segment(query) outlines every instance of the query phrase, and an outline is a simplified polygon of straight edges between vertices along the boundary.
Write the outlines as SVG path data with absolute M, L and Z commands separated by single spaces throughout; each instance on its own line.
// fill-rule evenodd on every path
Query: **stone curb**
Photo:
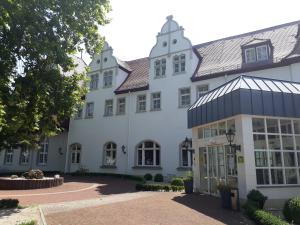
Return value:
M 47 225 L 47 224 L 42 208 L 39 206 L 38 205 L 41 220 L 41 225 Z

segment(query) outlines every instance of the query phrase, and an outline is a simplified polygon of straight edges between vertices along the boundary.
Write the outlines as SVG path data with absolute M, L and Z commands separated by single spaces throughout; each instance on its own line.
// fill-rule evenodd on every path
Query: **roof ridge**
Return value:
M 240 38 L 241 37 L 255 34 L 272 30 L 279 29 L 284 27 L 293 25 L 300 24 L 300 20 L 295 21 L 291 22 L 290 22 L 274 26 L 261 29 L 248 32 L 236 35 L 229 36 L 224 38 L 217 39 L 215 40 L 202 43 L 194 45 L 193 46 L 193 47 L 198 48 L 203 47 L 203 46 L 211 44 L 218 41 L 227 40 L 236 38 Z

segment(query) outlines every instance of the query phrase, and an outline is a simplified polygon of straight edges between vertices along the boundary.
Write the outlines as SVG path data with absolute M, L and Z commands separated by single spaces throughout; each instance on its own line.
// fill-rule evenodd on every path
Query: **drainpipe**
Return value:
M 69 166 L 68 163 L 69 165 L 69 159 L 68 161 L 69 157 L 69 140 L 70 128 L 71 120 L 70 122 L 67 136 L 67 144 L 66 148 L 67 147 L 65 159 L 65 164 L 64 173 L 70 172 L 71 171 L 67 171 Z
M 128 110 L 128 114 L 127 119 L 128 124 L 127 129 L 127 152 L 126 150 L 127 154 L 127 162 L 126 171 L 128 175 L 129 173 L 129 141 L 131 125 L 130 122 L 131 122 L 130 119 L 130 112 L 131 114 L 130 110 L 131 106 L 130 108 L 131 100 L 130 102 L 131 97 L 131 93 L 129 90 L 128 108 L 127 106 Z

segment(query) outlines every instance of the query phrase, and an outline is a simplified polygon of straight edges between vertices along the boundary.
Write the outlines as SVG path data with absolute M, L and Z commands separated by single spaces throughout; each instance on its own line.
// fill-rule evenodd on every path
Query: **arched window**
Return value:
M 160 166 L 160 145 L 153 141 L 145 141 L 137 145 L 137 162 L 136 162 L 138 166 Z
M 190 144 L 188 148 L 187 149 L 184 145 L 184 143 L 181 143 L 180 146 L 180 157 L 179 155 L 180 161 L 180 167 L 192 167 L 192 152 L 190 151 L 192 147 Z
M 75 164 L 76 164 L 80 163 L 81 157 L 81 145 L 79 144 L 74 144 L 72 145 L 71 146 L 71 162 Z
M 117 146 L 116 144 L 112 142 L 109 142 L 104 145 L 104 157 L 103 164 L 107 166 L 115 166 L 116 164 L 116 154 Z

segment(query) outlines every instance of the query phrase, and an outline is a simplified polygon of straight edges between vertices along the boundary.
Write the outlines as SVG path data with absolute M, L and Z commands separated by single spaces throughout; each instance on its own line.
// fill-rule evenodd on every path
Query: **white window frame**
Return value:
M 161 103 L 162 105 L 161 96 L 161 92 L 153 92 L 155 93 L 151 93 L 151 111 L 160 111 L 161 109 Z M 158 95 L 159 95 L 159 97 L 155 96 Z M 159 105 L 159 107 L 156 106 Z M 158 102 L 160 103 L 157 103 Z
M 113 71 L 111 70 L 107 71 L 106 70 L 103 74 L 103 88 L 108 88 L 112 87 L 113 81 Z
M 178 90 L 179 100 L 179 108 L 182 108 L 189 107 L 191 103 L 191 88 L 189 87 L 183 87 L 185 88 L 181 88 Z M 184 97 L 188 97 L 188 102 L 185 103 L 183 100 L 183 98 L 186 98 Z M 186 91 L 187 91 L 189 92 L 187 93 L 182 93 Z
M 264 61 L 268 60 L 268 56 L 269 58 L 268 53 L 268 46 L 266 45 L 259 45 L 261 46 L 257 46 L 256 49 L 256 58 L 258 62 L 263 61 Z M 267 58 L 263 58 L 259 59 L 259 56 L 258 49 L 265 49 L 265 57 Z
M 45 138 L 41 144 L 38 154 L 38 165 L 46 165 L 48 161 L 48 155 L 49 143 L 49 139 L 47 138 Z
M 116 166 L 117 154 L 117 147 L 116 143 L 112 142 L 109 142 L 104 145 L 103 156 L 103 165 L 106 166 Z M 110 158 L 108 158 L 107 153 L 111 154 L 110 155 Z
M 29 164 L 30 158 L 30 152 L 28 148 L 22 147 L 20 151 L 20 165 L 25 165 Z
M 245 51 L 245 62 L 248 63 L 252 63 L 257 61 L 256 56 L 256 51 L 255 47 L 250 47 L 252 48 L 246 48 Z M 249 54 L 247 53 L 253 51 L 255 51 L 250 54 L 255 53 L 253 54 L 254 58 L 249 59 L 247 55 Z
M 198 139 L 209 139 L 213 137 L 220 136 L 220 137 L 225 136 L 225 133 L 230 129 L 232 129 L 234 132 L 236 129 L 235 118 L 228 118 L 230 119 L 223 120 L 213 123 L 199 127 L 197 131 L 198 133 Z M 220 124 L 224 124 L 225 122 L 225 127 L 223 126 L 221 130 L 220 125 Z M 232 127 L 229 127 L 231 123 Z M 222 132 L 219 131 L 222 130 Z
M 176 74 L 185 73 L 186 71 L 186 56 L 185 54 L 181 54 L 179 55 L 175 55 L 173 58 L 173 73 Z
M 86 106 L 85 118 L 93 118 L 94 116 L 94 102 L 88 102 L 87 101 Z
M 98 89 L 99 75 L 100 74 L 93 74 L 91 75 L 90 76 L 90 88 L 91 92 L 92 90 L 96 90 Z
M 14 151 L 13 147 L 8 148 L 10 149 L 6 149 L 4 159 L 4 164 L 7 165 L 11 165 L 13 162 L 13 157 Z
M 81 145 L 79 144 L 75 144 L 71 145 L 71 163 L 74 164 L 80 164 L 81 160 Z
M 113 99 L 109 99 L 105 100 L 104 112 L 104 116 L 108 117 L 109 116 L 113 116 Z M 112 110 L 109 110 L 110 109 Z
M 179 163 L 180 167 L 187 168 L 191 168 L 193 164 L 193 159 L 191 150 L 192 148 L 191 142 L 187 150 L 185 146 L 184 147 L 184 143 L 181 143 L 180 146 L 179 151 L 180 149 L 180 155 L 179 157 L 180 161 Z M 187 163 L 186 165 L 184 161 L 183 160 L 183 151 L 187 151 L 187 155 L 188 159 L 187 158 Z
M 209 85 L 207 84 L 203 84 L 201 85 L 197 85 L 196 88 L 196 99 L 198 99 L 209 91 Z
M 124 97 L 120 97 L 122 98 L 118 98 L 117 101 L 117 110 L 116 114 L 118 115 L 122 115 L 126 114 L 126 98 Z
M 137 95 L 137 102 L 136 111 L 140 113 L 141 112 L 146 112 L 147 108 L 147 98 L 146 94 L 141 94 L 143 95 Z M 142 104 L 144 107 L 143 109 L 141 106 Z
M 136 164 L 137 166 L 150 167 L 159 167 L 161 164 L 161 149 L 160 145 L 156 142 L 155 141 L 147 140 L 148 141 L 144 141 L 138 144 L 136 150 Z M 153 165 L 150 165 L 146 163 L 145 155 L 145 151 L 153 151 Z M 151 148 L 145 147 L 145 143 L 147 142 L 151 142 L 153 143 L 153 147 Z M 142 153 L 142 162 L 140 165 L 139 160 L 139 151 L 143 152 Z M 159 157 L 159 164 L 157 164 L 157 157 Z M 157 150 L 159 151 L 159 155 L 157 155 Z M 158 148 L 157 146 L 158 144 Z M 140 147 L 141 146 L 143 147 Z
M 268 45 L 264 44 L 265 45 L 259 45 L 255 47 L 253 47 L 245 48 L 244 53 L 245 58 L 245 62 L 248 63 L 260 62 L 267 61 L 269 58 L 269 54 Z M 259 53 L 258 49 L 265 49 L 264 54 L 265 52 L 265 58 L 261 58 L 260 60 L 259 54 L 258 51 Z M 252 51 L 254 58 L 250 60 L 249 59 L 247 56 L 248 52 L 249 52 Z
M 296 149 L 296 137 L 300 138 L 300 134 L 295 133 L 294 121 L 300 121 L 299 119 L 290 118 L 270 117 L 265 117 L 253 116 L 252 119 L 264 119 L 264 132 L 254 132 L 252 126 L 252 135 L 264 135 L 265 140 L 266 144 L 266 149 L 253 149 L 255 171 L 261 169 L 267 171 L 269 184 L 257 184 L 257 186 L 264 186 L 268 187 L 279 186 L 299 186 L 300 182 L 300 163 L 298 159 L 298 153 L 300 156 L 300 149 Z M 255 156 L 255 152 L 263 152 L 267 155 L 266 159 L 267 161 L 267 166 L 256 166 Z M 271 170 L 281 170 L 283 178 L 283 184 L 272 183 L 272 179 Z M 286 170 L 290 170 L 296 170 L 297 182 L 296 184 L 287 184 Z M 273 136 L 279 136 L 280 144 L 280 149 L 270 149 L 269 140 L 269 136 Z M 272 119 L 277 120 L 278 132 L 271 133 L 267 129 L 267 119 Z M 293 144 L 294 148 L 293 150 L 283 149 L 283 141 L 282 137 L 293 137 Z M 291 125 L 292 131 L 291 133 L 282 133 L 281 126 L 281 120 L 287 120 L 291 121 Z M 280 153 L 281 159 L 281 166 L 271 166 L 271 153 L 276 153 Z M 284 153 L 294 153 L 294 160 L 295 166 L 285 166 L 285 160 Z M 254 138 L 253 140 L 253 147 L 254 145 Z
M 166 60 L 164 57 L 163 59 L 159 59 L 155 60 L 154 65 L 154 78 L 161 78 L 166 76 Z

